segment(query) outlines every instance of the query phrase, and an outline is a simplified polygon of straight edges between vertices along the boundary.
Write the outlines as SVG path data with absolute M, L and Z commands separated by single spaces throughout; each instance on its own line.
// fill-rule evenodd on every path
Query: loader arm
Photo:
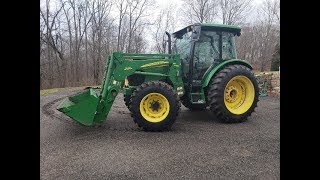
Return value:
M 181 75 L 180 56 L 176 54 L 134 54 L 115 52 L 108 57 L 108 60 L 105 66 L 105 73 L 102 80 L 101 91 L 99 97 L 92 88 L 83 93 L 70 97 L 61 104 L 58 108 L 58 110 L 64 113 L 81 124 L 89 126 L 95 123 L 100 123 L 104 122 L 108 114 L 117 95 L 120 91 L 125 89 L 125 80 L 128 75 L 139 74 L 145 76 L 149 76 L 164 77 L 169 79 L 173 85 L 173 88 L 177 90 L 177 88 L 181 96 L 184 92 L 182 79 Z M 169 68 L 161 73 L 151 72 L 147 70 L 154 67 L 164 68 L 163 67 Z M 131 91 L 133 87 L 129 87 Z

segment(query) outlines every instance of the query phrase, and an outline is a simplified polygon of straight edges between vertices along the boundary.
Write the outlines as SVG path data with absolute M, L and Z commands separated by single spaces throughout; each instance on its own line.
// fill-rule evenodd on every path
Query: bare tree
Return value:
M 267 65 L 271 64 L 271 59 L 273 52 L 274 49 L 276 45 L 279 41 L 279 25 L 280 17 L 279 20 L 277 15 L 279 11 L 280 7 L 279 5 L 278 7 L 278 0 L 265 0 L 262 5 L 258 10 L 259 16 L 259 24 L 261 28 L 259 34 L 261 38 L 262 41 L 261 46 L 261 55 L 259 60 L 260 62 L 260 71 L 264 71 L 265 70 Z
M 266 24 L 273 25 L 279 25 L 280 21 L 280 0 L 265 0 L 262 2 L 262 6 L 258 9 L 257 9 L 259 16 L 259 18 L 260 22 L 264 21 L 268 23 Z
M 174 13 L 172 8 L 174 5 L 173 3 L 169 3 L 164 9 L 161 9 L 155 21 L 155 32 L 154 30 L 153 35 L 154 45 L 153 50 L 158 53 L 165 53 L 166 51 L 166 47 L 162 45 L 164 45 L 165 44 L 164 40 L 166 39 L 165 36 L 165 31 L 172 32 L 175 28 L 176 21 L 174 17 Z
M 236 24 L 241 22 L 247 17 L 250 12 L 252 8 L 252 0 L 220 0 L 220 4 L 221 13 L 223 24 L 231 25 Z
M 149 23 L 146 19 L 145 22 L 139 21 L 143 18 L 148 16 L 149 15 L 147 10 L 149 9 L 154 2 L 149 0 L 127 0 L 128 6 L 129 6 L 128 11 L 128 20 L 129 18 L 128 25 L 128 29 L 129 33 L 128 38 L 128 43 L 127 47 L 126 52 L 132 52 L 132 43 L 133 37 L 138 28 L 145 25 L 148 25 Z
M 115 51 L 144 53 L 152 47 L 154 52 L 164 53 L 166 47 L 163 46 L 164 35 L 164 31 L 173 32 L 178 24 L 178 19 L 183 18 L 185 23 L 206 22 L 214 23 L 218 17 L 217 14 L 222 1 L 216 0 L 184 0 L 184 13 L 176 12 L 175 4 L 171 3 L 166 7 L 158 11 L 156 17 L 150 15 L 155 6 L 153 0 L 120 0 L 118 3 L 113 0 L 41 0 L 40 9 L 40 88 L 47 88 L 71 86 L 94 85 L 100 84 L 104 71 L 104 66 L 108 55 Z M 253 64 L 255 69 L 264 70 L 268 70 L 270 64 L 270 60 L 276 44 L 280 44 L 279 38 L 280 34 L 279 22 L 280 22 L 279 10 L 280 10 L 279 0 L 265 0 L 261 7 L 257 7 L 258 15 L 255 22 L 245 23 L 241 19 L 248 11 L 242 11 L 244 6 L 235 6 L 238 2 L 233 3 L 225 9 L 225 22 L 228 24 L 239 24 L 242 28 L 242 35 L 237 40 L 238 57 L 249 61 Z M 147 36 L 147 30 L 152 30 L 151 37 Z M 241 14 L 239 17 L 235 11 L 236 10 Z M 243 0 L 238 0 L 241 2 L 248 2 Z
M 181 9 L 183 17 L 183 21 L 188 24 L 192 24 L 198 22 L 202 23 L 206 22 L 210 23 L 215 21 L 216 17 L 218 14 L 218 8 L 217 10 L 218 1 L 216 0 L 183 0 L 183 9 Z
M 120 47 L 121 36 L 122 32 L 121 31 L 123 27 L 123 21 L 125 16 L 127 12 L 128 7 L 128 3 L 126 3 L 126 0 L 121 0 L 116 4 L 119 14 L 119 22 L 118 26 L 117 43 L 117 51 L 122 51 L 122 49 L 120 49 L 121 45 Z
M 110 49 L 109 46 L 112 46 L 110 41 L 104 41 L 107 33 L 106 30 L 114 21 L 105 19 L 109 18 L 111 1 L 103 0 L 83 0 L 79 1 L 71 0 L 62 0 L 50 2 L 49 0 L 42 1 L 43 5 L 40 9 L 40 57 L 41 65 L 40 72 L 41 76 L 44 80 L 40 87 L 47 86 L 52 87 L 52 86 L 79 85 L 88 80 L 89 70 L 92 66 L 92 62 L 96 65 L 93 69 L 99 72 L 97 69 L 102 69 L 104 62 L 102 56 L 105 56 L 103 48 Z M 97 47 L 97 51 L 89 53 L 89 44 L 93 44 Z M 94 53 L 99 59 L 95 61 L 88 57 Z M 96 23 L 91 23 L 95 14 Z M 93 38 L 91 42 L 89 38 L 93 34 Z M 50 7 L 55 4 L 56 8 Z M 107 46 L 101 43 L 106 42 Z M 94 30 L 90 31 L 93 26 Z M 86 78 L 83 74 L 87 74 Z M 95 76 L 97 80 L 99 78 Z
M 54 71 L 53 63 L 54 61 L 53 53 L 54 53 L 58 54 L 59 58 L 63 60 L 64 60 L 63 54 L 62 53 L 59 49 L 57 45 L 57 41 L 55 41 L 54 34 L 55 29 L 54 28 L 56 20 L 59 14 L 62 9 L 62 7 L 58 8 L 55 12 L 50 12 L 50 0 L 46 0 L 45 7 L 45 9 L 40 8 L 40 16 L 43 23 L 40 30 L 41 30 L 40 35 L 41 40 L 40 41 L 45 43 L 46 45 L 46 58 L 48 66 L 48 70 L 45 74 L 44 72 L 46 71 L 42 71 L 42 75 L 48 76 L 47 78 L 49 81 L 49 85 L 53 85 L 54 79 L 54 75 L 53 77 Z M 40 53 L 41 51 L 41 45 L 40 47 Z
M 279 24 L 280 20 L 279 13 L 280 10 L 279 1 L 269 0 L 265 0 L 262 4 L 257 10 L 258 12 L 257 20 L 255 22 L 244 24 L 242 24 L 242 34 L 237 40 L 237 50 L 239 58 L 242 58 L 247 60 L 254 65 L 254 69 L 261 71 L 269 70 L 271 65 L 271 61 L 272 55 L 276 45 L 280 43 L 280 33 Z
M 97 3 L 92 5 L 93 16 L 92 25 L 91 23 L 92 31 L 92 48 L 91 48 L 93 64 L 93 72 L 94 80 L 95 84 L 96 84 L 100 83 L 100 79 L 103 69 L 104 60 L 103 57 L 103 39 L 107 29 L 105 25 L 110 23 L 107 23 L 110 18 L 109 16 L 111 11 L 110 11 L 112 7 L 113 4 L 109 1 L 105 0 L 106 1 L 97 0 Z

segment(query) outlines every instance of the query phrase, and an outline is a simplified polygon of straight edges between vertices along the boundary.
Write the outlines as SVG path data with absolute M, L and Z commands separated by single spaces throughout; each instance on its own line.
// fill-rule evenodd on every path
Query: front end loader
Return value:
M 131 96 L 134 90 L 136 90 L 137 86 L 145 82 L 152 82 L 159 86 L 159 90 L 164 87 L 166 88 L 170 88 L 171 91 L 165 89 L 168 96 L 179 96 L 183 95 L 183 84 L 181 76 L 180 60 L 179 55 L 175 54 L 133 54 L 116 52 L 109 56 L 105 69 L 106 69 L 104 77 L 102 81 L 101 91 L 99 96 L 93 88 L 90 88 L 84 92 L 70 97 L 59 105 L 58 110 L 80 123 L 84 125 L 88 126 L 105 121 L 106 118 L 110 110 L 115 98 L 119 92 L 123 93 L 125 95 Z M 145 112 L 144 116 L 152 121 L 156 121 L 156 119 L 162 115 L 159 109 L 168 108 L 163 105 L 171 100 L 169 100 L 161 95 L 153 94 L 146 101 L 154 100 L 152 105 L 153 109 L 148 107 Z M 153 112 L 154 108 L 158 111 Z M 169 114 L 168 111 L 164 112 Z M 151 111 L 154 114 L 150 114 Z
M 166 32 L 168 36 L 168 54 L 138 54 L 115 52 L 108 57 L 105 67 L 105 73 L 99 94 L 92 88 L 68 98 L 59 105 L 57 109 L 81 124 L 88 126 L 101 123 L 105 121 L 116 96 L 121 92 L 124 96 L 124 101 L 132 115 L 134 121 L 140 127 L 147 131 L 162 131 L 170 128 L 175 121 L 179 111 L 181 103 L 192 111 L 204 110 L 208 108 L 222 121 L 231 123 L 246 121 L 257 105 L 259 93 L 258 85 L 249 63 L 236 57 L 235 36 L 240 36 L 241 27 L 225 25 L 201 23 L 196 23 L 180 30 L 171 35 Z

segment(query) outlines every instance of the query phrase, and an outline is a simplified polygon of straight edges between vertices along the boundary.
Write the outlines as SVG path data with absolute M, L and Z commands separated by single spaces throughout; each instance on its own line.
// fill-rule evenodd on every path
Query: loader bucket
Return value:
M 59 105 L 57 109 L 61 112 L 62 112 L 76 121 L 84 125 L 89 126 L 93 124 L 96 111 L 99 99 L 95 91 L 91 88 L 86 91 L 87 92 L 80 93 L 71 97 L 70 97 L 64 101 Z

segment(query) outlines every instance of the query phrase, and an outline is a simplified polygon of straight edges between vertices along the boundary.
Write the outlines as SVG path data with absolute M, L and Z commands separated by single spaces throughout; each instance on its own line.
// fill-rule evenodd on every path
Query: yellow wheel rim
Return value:
M 235 76 L 228 82 L 226 88 L 225 86 L 224 95 L 224 101 L 225 105 L 230 112 L 234 114 L 242 114 L 248 111 L 249 109 L 252 105 L 254 100 L 255 94 L 254 88 L 253 84 L 250 79 L 244 76 Z
M 144 119 L 148 120 L 147 121 L 155 123 L 163 121 L 168 115 L 170 110 L 170 107 L 169 102 L 166 97 L 161 94 L 157 93 L 149 93 L 141 100 L 140 105 L 140 112 Z

